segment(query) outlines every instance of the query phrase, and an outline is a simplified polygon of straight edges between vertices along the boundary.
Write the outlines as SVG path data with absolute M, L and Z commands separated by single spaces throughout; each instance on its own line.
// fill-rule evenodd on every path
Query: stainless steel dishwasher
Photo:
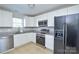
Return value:
M 7 35 L 5 36 L 6 35 L 0 37 L 0 52 L 4 52 L 12 48 L 13 48 L 13 35 Z

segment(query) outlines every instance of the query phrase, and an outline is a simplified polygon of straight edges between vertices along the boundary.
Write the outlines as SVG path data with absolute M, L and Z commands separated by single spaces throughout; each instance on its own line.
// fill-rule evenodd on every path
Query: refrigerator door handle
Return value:
M 65 39 L 66 39 L 65 36 L 65 26 L 66 24 L 64 22 L 63 27 L 63 38 L 64 50 L 64 55 L 65 53 L 65 44 L 66 46 Z
M 66 54 L 67 42 L 67 23 L 65 23 L 65 31 L 64 36 L 65 34 L 64 41 L 65 52 Z

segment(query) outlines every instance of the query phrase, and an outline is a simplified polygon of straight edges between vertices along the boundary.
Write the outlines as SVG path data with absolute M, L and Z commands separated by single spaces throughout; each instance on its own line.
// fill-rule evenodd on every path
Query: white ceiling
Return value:
M 4 9 L 5 10 L 11 11 L 17 13 L 24 15 L 30 16 L 34 16 L 39 15 L 43 13 L 50 12 L 48 11 L 53 11 L 58 9 L 68 7 L 74 5 L 72 4 L 35 4 L 35 7 L 34 8 L 30 8 L 29 9 L 28 4 L 0 4 L 0 8 Z

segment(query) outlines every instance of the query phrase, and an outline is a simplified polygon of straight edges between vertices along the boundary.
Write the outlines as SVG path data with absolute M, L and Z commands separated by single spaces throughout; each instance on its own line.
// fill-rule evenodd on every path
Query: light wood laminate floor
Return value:
M 53 51 L 50 50 L 38 44 L 37 44 L 30 42 L 30 43 L 23 45 L 12 50 L 5 53 L 6 54 L 53 54 Z

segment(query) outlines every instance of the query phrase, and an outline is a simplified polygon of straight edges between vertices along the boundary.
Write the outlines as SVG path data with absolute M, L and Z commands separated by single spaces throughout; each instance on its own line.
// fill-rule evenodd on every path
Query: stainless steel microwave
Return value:
M 48 20 L 41 20 L 43 21 L 38 21 L 38 25 L 41 27 L 49 26 L 48 25 Z

